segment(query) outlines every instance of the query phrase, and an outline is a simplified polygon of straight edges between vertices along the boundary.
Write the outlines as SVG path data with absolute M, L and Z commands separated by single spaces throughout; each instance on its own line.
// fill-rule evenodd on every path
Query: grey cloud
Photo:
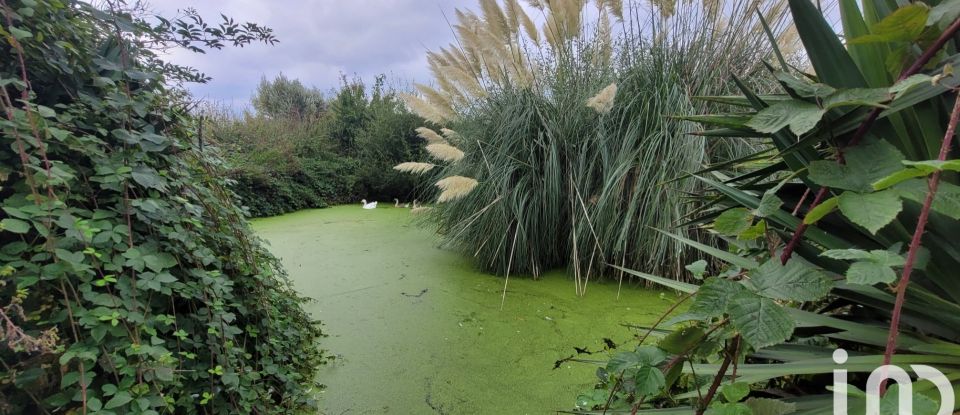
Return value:
M 152 5 L 159 14 L 170 15 L 183 8 L 194 7 L 206 18 L 216 20 L 221 12 L 240 21 L 254 21 L 272 28 L 281 42 L 273 46 L 252 45 L 242 48 L 232 48 L 200 54 L 178 51 L 168 56 L 171 61 L 196 67 L 214 78 L 210 84 L 194 86 L 193 91 L 199 96 L 235 105 L 246 102 L 262 76 L 273 77 L 280 72 L 326 91 L 338 85 L 340 74 L 359 75 L 369 80 L 376 74 L 385 73 L 396 80 L 429 82 L 425 51 L 445 46 L 453 40 L 453 35 L 443 16 L 453 17 L 454 7 L 474 7 L 474 0 L 438 1 L 410 0 L 358 0 L 348 1 L 314 0 L 310 1 L 276 0 L 272 1 L 240 0 L 204 1 L 166 0 Z

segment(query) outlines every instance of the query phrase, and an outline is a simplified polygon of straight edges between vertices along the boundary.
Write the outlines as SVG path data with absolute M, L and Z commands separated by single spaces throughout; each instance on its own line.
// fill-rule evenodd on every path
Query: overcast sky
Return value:
M 178 9 L 194 6 L 210 23 L 219 22 L 219 12 L 240 21 L 253 21 L 272 28 L 280 43 L 272 46 L 257 44 L 239 48 L 230 47 L 201 54 L 179 51 L 169 56 L 170 61 L 195 67 L 213 78 L 210 84 L 191 86 L 196 96 L 230 105 L 235 109 L 244 109 L 262 75 L 270 79 L 281 73 L 326 91 L 337 86 L 341 73 L 351 76 L 357 74 L 369 81 L 377 74 L 385 73 L 390 80 L 429 82 L 430 78 L 425 55 L 427 50 L 435 50 L 453 41 L 453 34 L 443 16 L 454 19 L 454 8 L 475 8 L 475 0 L 212 0 L 197 1 L 176 0 L 154 0 L 151 5 L 155 12 L 165 16 L 175 15 Z

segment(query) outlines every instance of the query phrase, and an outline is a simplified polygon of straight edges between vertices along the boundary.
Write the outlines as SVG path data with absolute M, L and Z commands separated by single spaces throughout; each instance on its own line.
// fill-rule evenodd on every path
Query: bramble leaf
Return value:
M 854 223 L 865 228 L 873 234 L 894 220 L 902 209 L 902 202 L 898 192 L 891 190 L 885 190 L 873 193 L 844 192 L 839 198 L 839 208 L 844 215 Z
M 794 319 L 779 305 L 772 300 L 749 292 L 743 292 L 732 299 L 728 307 L 731 323 L 740 333 L 743 339 L 753 347 L 757 349 L 781 343 L 786 340 L 792 335 L 795 325 Z

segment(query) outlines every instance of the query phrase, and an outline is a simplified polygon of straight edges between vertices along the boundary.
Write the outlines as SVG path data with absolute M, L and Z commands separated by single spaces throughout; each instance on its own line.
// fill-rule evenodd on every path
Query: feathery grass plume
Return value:
M 674 15 L 676 11 L 676 0 L 651 0 L 651 4 L 655 6 L 659 11 L 662 17 L 668 18 Z
M 623 13 L 623 9 L 622 0 L 606 0 L 605 3 L 611 14 L 613 14 L 617 19 L 622 21 L 624 18 Z
M 436 167 L 433 163 L 413 162 L 405 162 L 397 165 L 393 167 L 393 169 L 402 172 L 416 174 L 421 174 L 431 170 Z
M 460 161 L 465 156 L 464 152 L 459 149 L 448 144 L 438 143 L 434 144 L 430 144 L 426 146 L 426 150 L 435 158 L 443 161 L 452 162 Z
M 413 87 L 425 97 L 426 97 L 428 101 L 437 105 L 445 107 L 450 107 L 451 104 L 449 96 L 446 96 L 442 93 L 428 86 L 419 83 L 415 83 Z
M 433 130 L 427 127 L 419 127 L 414 130 L 419 137 L 427 141 L 428 144 L 439 144 L 446 143 L 446 141 L 443 137 Z
M 457 132 L 451 129 L 447 128 L 441 128 L 441 134 L 449 140 L 457 140 L 461 137 L 460 136 Z
M 498 4 L 497 0 L 479 0 L 482 12 L 484 22 L 486 23 L 487 30 L 492 34 L 500 41 L 506 41 L 510 38 L 513 31 L 509 22 L 503 11 Z
M 587 100 L 586 106 L 590 107 L 600 114 L 607 114 L 612 110 L 617 91 L 617 87 L 616 83 L 612 83 L 603 89 L 596 95 Z
M 411 111 L 427 120 L 437 124 L 443 124 L 454 118 L 451 110 L 439 108 L 433 104 L 415 95 L 407 93 L 401 93 L 399 96 Z
M 521 23 L 523 27 L 525 32 L 529 38 L 532 43 L 536 44 L 540 44 L 540 37 L 538 29 L 536 25 L 526 12 L 522 10 L 520 10 Z
M 478 184 L 477 180 L 468 177 L 460 176 L 451 176 L 440 180 L 434 184 L 442 191 L 437 200 L 440 203 L 448 202 L 456 200 L 470 193 Z
M 432 207 L 415 207 L 417 208 L 412 208 L 410 213 L 414 215 L 417 215 L 426 213 L 433 209 Z

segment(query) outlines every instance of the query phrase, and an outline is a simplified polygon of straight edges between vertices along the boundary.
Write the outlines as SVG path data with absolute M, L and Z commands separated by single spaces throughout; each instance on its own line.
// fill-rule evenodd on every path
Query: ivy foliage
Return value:
M 191 69 L 172 66 L 157 59 L 157 45 L 208 47 L 272 40 L 269 29 L 228 20 L 216 27 L 191 19 L 150 24 L 137 11 L 111 1 L 101 10 L 83 2 L 63 0 L 0 0 L 0 110 L 0 285 L 0 413 L 98 413 L 102 414 L 287 413 L 310 407 L 316 368 L 324 359 L 315 342 L 322 334 L 318 324 L 301 309 L 303 300 L 291 288 L 276 259 L 260 246 L 225 187 L 218 164 L 193 148 L 196 122 L 185 110 L 184 94 L 168 84 L 205 78 Z

